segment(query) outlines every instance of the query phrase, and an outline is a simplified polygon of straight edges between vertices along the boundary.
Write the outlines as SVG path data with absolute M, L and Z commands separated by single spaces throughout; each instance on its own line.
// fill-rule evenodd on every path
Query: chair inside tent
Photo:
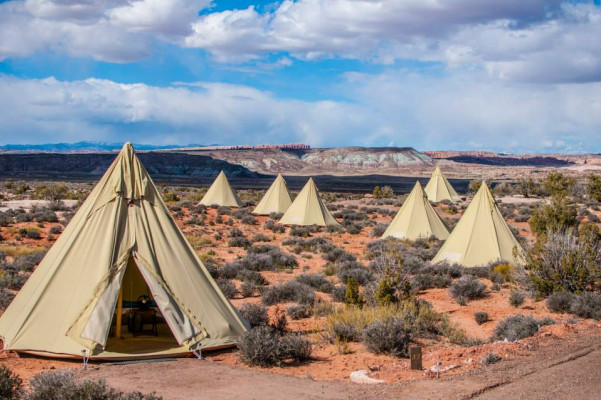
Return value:
M 133 256 L 130 256 L 122 281 L 105 349 L 102 353 L 102 357 L 118 358 L 121 353 L 124 358 L 131 359 L 134 355 L 147 356 L 171 356 L 189 353 L 189 349 L 185 346 L 180 346 L 174 336 L 165 319 L 149 285 L 144 278 Z M 154 287 L 155 292 L 162 289 Z

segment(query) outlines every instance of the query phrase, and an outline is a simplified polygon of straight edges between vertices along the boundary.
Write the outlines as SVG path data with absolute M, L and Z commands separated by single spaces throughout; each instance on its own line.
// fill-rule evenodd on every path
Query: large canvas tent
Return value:
M 284 214 L 278 223 L 286 225 L 312 225 L 327 226 L 340 225 L 332 215 L 323 202 L 319 195 L 318 189 L 311 177 L 307 183 Z
M 270 187 L 256 207 L 253 211 L 253 214 L 260 215 L 267 215 L 271 213 L 285 213 L 292 203 L 292 200 L 285 180 L 280 173 Z
M 431 177 L 424 190 L 429 200 L 436 203 L 445 200 L 456 202 L 460 200 L 459 196 L 447 179 L 443 174 L 440 168 L 436 167 Z
M 524 265 L 523 249 L 514 236 L 504 219 L 487 185 L 484 181 L 479 190 L 451 234 L 432 261 L 433 265 L 445 261 L 469 267 L 483 266 L 496 261 L 506 261 L 521 265 Z
M 445 240 L 449 236 L 449 232 L 429 202 L 427 197 L 419 181 L 418 181 L 391 223 L 383 234 L 382 238 L 393 237 L 400 239 L 415 240 L 421 238 L 428 238 L 433 236 L 440 240 Z
M 232 189 L 224 172 L 222 170 L 201 200 L 199 204 L 207 206 L 218 205 L 216 206 L 235 207 L 242 207 L 242 204 L 236 192 Z
M 215 283 L 175 223 L 149 175 L 135 154 L 131 145 L 127 143 L 97 185 L 0 319 L 0 333 L 5 349 L 59 357 L 80 357 L 84 354 L 96 359 L 122 359 L 145 358 L 189 354 L 193 351 L 234 345 L 246 329 L 246 325 Z M 126 328 L 124 308 L 131 307 L 128 311 L 140 310 L 139 296 L 148 296 L 156 325 L 152 336 L 134 336 Z

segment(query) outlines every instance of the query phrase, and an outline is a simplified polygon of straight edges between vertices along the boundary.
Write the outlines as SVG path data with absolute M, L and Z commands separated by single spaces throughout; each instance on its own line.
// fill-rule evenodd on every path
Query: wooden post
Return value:
M 413 346 L 411 347 L 410 348 L 410 357 L 411 369 L 414 370 L 421 370 L 422 368 L 422 348 L 419 346 Z
M 118 300 L 116 311 L 117 313 L 116 318 L 115 337 L 119 338 L 123 338 L 121 336 L 122 314 L 123 298 L 123 288 L 122 285 L 119 291 Z

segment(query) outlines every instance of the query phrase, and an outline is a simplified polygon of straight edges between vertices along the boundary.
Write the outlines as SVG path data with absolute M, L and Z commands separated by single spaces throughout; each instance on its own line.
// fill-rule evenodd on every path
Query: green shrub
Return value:
M 516 308 L 522 306 L 525 300 L 525 296 L 523 292 L 519 291 L 512 291 L 509 298 L 509 302 L 511 306 Z
M 286 359 L 293 359 L 299 361 L 309 359 L 311 354 L 311 345 L 308 340 L 299 336 L 290 334 L 282 337 L 275 331 L 271 328 L 266 326 L 259 326 L 248 331 L 243 335 L 238 345 L 242 361 L 249 365 L 267 367 L 279 366 L 283 364 Z
M 243 298 L 244 297 L 245 298 L 253 296 L 260 288 L 256 283 L 246 281 L 248 282 L 243 282 L 240 288 L 240 292 Z
M 236 279 L 240 280 L 246 283 L 251 283 L 257 286 L 261 286 L 267 284 L 267 282 L 263 276 L 260 272 L 246 269 L 242 269 L 235 275 Z
M 248 331 L 243 335 L 238 345 L 242 361 L 249 365 L 267 367 L 281 365 L 284 359 L 281 351 L 279 335 L 269 327 L 265 326 L 259 326 Z
M 303 226 L 292 226 L 289 231 L 289 235 L 293 237 L 301 237 L 305 238 L 309 236 L 310 233 L 308 228 Z
M 411 330 L 405 323 L 402 318 L 390 318 L 384 322 L 378 320 L 367 326 L 363 331 L 363 341 L 369 351 L 378 354 L 386 354 L 398 357 L 407 357 L 409 345 L 411 340 Z
M 5 366 L 0 366 L 0 399 L 7 400 L 17 400 L 21 398 L 22 392 L 22 379 Z
M 552 199 L 551 204 L 545 205 L 539 208 L 535 209 L 529 222 L 532 232 L 539 236 L 547 234 L 549 232 L 563 232 L 569 229 L 578 227 L 579 222 L 576 208 L 565 196 L 556 196 Z
M 345 300 L 345 304 L 348 306 L 361 306 L 363 302 L 363 298 L 359 291 L 359 285 L 357 281 L 353 277 L 349 277 L 346 283 Z
M 573 303 L 575 299 L 575 295 L 569 292 L 564 291 L 560 292 L 553 293 L 547 298 L 546 303 L 547 307 L 553 312 L 566 313 L 570 312 Z
M 373 273 L 368 269 L 364 267 L 358 262 L 353 260 L 341 261 L 340 262 L 340 258 L 335 264 L 338 270 L 337 275 L 338 279 L 342 282 L 347 282 L 351 278 L 355 280 L 359 284 L 364 285 L 374 280 L 375 278 Z
M 475 321 L 479 324 L 477 325 L 481 325 L 483 324 L 489 320 L 489 316 L 488 313 L 484 312 L 476 312 L 474 315 Z
M 320 274 L 302 274 L 293 279 L 296 281 L 309 286 L 321 292 L 326 293 L 331 293 L 334 288 L 334 284 L 329 280 Z
M 486 297 L 486 285 L 482 283 L 479 279 L 471 275 L 467 275 L 458 279 L 450 286 L 449 291 L 452 297 L 460 303 L 475 299 Z
M 560 172 L 555 172 L 553 173 L 549 173 L 543 183 L 544 188 L 546 192 L 555 197 L 560 196 L 565 196 L 569 194 L 576 183 L 575 179 L 567 176 Z
M 564 291 L 573 292 L 584 292 L 594 286 L 601 254 L 601 242 L 597 233 L 589 229 L 579 234 L 575 231 L 571 230 L 556 233 L 551 231 L 543 237 L 539 241 L 527 255 L 527 268 L 529 272 L 529 276 L 535 288 L 539 295 L 546 296 L 554 292 Z
M 47 251 L 39 251 L 32 253 L 23 255 L 15 258 L 13 265 L 15 268 L 25 272 L 30 272 L 34 270 L 34 267 L 40 263 L 44 257 Z
M 294 320 L 302 319 L 310 317 L 313 313 L 312 309 L 311 307 L 307 305 L 303 305 L 299 304 L 300 305 L 293 305 L 286 308 L 286 310 L 291 319 Z
M 333 326 L 333 330 L 335 337 L 342 341 L 351 342 L 359 342 L 361 339 L 361 334 L 353 324 L 347 323 L 335 323 Z
M 262 300 L 264 304 L 271 305 L 283 302 L 296 302 L 300 304 L 311 305 L 314 303 L 315 295 L 313 288 L 297 281 L 288 281 L 288 282 L 272 286 L 266 289 L 263 293 Z
M 601 320 L 601 295 L 589 292 L 585 292 L 574 299 L 570 309 L 570 312 L 582 318 L 592 318 L 597 320 Z
M 40 239 L 41 237 L 41 232 L 36 229 L 27 229 L 26 232 L 25 236 L 31 239 Z
M 235 285 L 230 281 L 226 279 L 218 279 L 216 282 L 219 288 L 224 295 L 225 296 L 229 299 L 233 298 L 238 292 Z
M 5 310 L 10 304 L 11 303 L 15 296 L 11 291 L 5 288 L 0 288 L 0 310 Z
M 154 394 L 143 394 L 139 392 L 122 393 L 108 386 L 104 380 L 92 381 L 86 380 L 78 383 L 70 371 L 54 371 L 44 373 L 33 377 L 30 382 L 30 391 L 27 396 L 27 400 L 47 400 L 51 399 L 62 400 L 161 400 L 162 398 Z
M 388 225 L 382 223 L 378 223 L 373 227 L 369 233 L 369 236 L 378 238 L 382 236 L 388 227 Z
M 531 316 L 528 316 L 517 314 L 508 317 L 497 324 L 493 333 L 493 340 L 502 340 L 506 339 L 510 341 L 513 341 L 532 336 L 538 332 L 540 326 L 549 325 L 554 323 L 554 321 L 549 319 L 545 319 L 538 321 Z
M 601 176 L 593 174 L 590 174 L 587 178 L 587 189 L 588 195 L 590 200 L 597 202 L 601 202 Z
M 335 285 L 331 293 L 333 301 L 338 302 L 345 302 L 345 298 L 347 287 L 347 286 L 343 284 L 344 285 Z
M 252 329 L 253 328 L 259 326 L 266 326 L 269 322 L 267 314 L 267 308 L 258 304 L 249 303 L 245 303 L 239 310 L 243 318 L 248 321 Z
M 421 273 L 413 276 L 411 280 L 411 287 L 419 291 L 435 288 L 446 288 L 450 286 L 452 282 L 452 278 L 447 275 L 438 275 Z
M 266 235 L 261 233 L 258 233 L 254 235 L 252 241 L 256 243 L 257 242 L 267 242 L 271 241 L 271 239 L 270 237 Z
M 252 245 L 249 239 L 245 237 L 232 237 L 228 242 L 228 246 L 231 247 L 239 247 L 246 248 Z

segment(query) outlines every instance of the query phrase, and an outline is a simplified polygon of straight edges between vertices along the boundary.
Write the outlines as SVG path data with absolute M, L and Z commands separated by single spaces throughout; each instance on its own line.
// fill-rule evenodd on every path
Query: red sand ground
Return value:
M 321 381 L 334 380 L 348 380 L 351 372 L 362 369 L 372 369 L 370 376 L 390 382 L 412 381 L 431 377 L 422 371 L 410 371 L 408 360 L 369 353 L 362 344 L 349 343 L 350 354 L 339 354 L 335 346 L 323 337 L 323 318 L 309 318 L 302 320 L 289 322 L 289 330 L 307 333 L 314 344 L 313 351 L 314 360 L 308 363 L 268 369 L 272 372 Z M 530 342 L 536 341 L 538 345 L 548 345 L 567 335 L 595 335 L 600 327 L 592 321 L 582 320 L 574 325 L 561 324 L 542 328 L 542 336 L 513 343 L 492 343 L 466 348 L 451 344 L 444 340 L 440 342 L 420 340 L 423 350 L 423 363 L 425 368 L 433 367 L 437 362 L 442 362 L 442 368 L 456 366 L 446 374 L 462 374 L 482 367 L 480 361 L 486 354 L 494 352 L 506 359 L 519 358 L 529 353 Z M 470 338 L 488 339 L 499 320 L 516 313 L 531 315 L 537 318 L 552 316 L 557 322 L 565 321 L 569 316 L 550 313 L 543 302 L 533 302 L 530 298 L 518 309 L 511 307 L 508 300 L 512 288 L 506 287 L 497 292 L 491 291 L 487 298 L 469 302 L 467 306 L 459 306 L 449 295 L 447 289 L 435 289 L 424 292 L 419 297 L 430 301 L 436 310 L 448 314 L 451 320 L 465 330 Z M 202 236 L 210 238 L 211 243 L 197 248 L 199 254 L 214 252 L 213 259 L 221 266 L 247 254 L 242 248 L 229 248 L 227 233 L 232 227 L 225 225 L 230 216 L 223 215 L 223 224 L 208 225 L 208 221 L 215 221 L 216 209 L 208 209 L 207 223 L 203 227 L 182 224 L 190 215 L 176 221 L 187 236 L 193 239 Z M 73 362 L 19 356 L 12 353 L 0 355 L 0 364 L 9 366 L 26 379 L 41 371 L 57 368 L 68 368 L 79 365 Z M 290 273 L 282 272 L 263 272 L 264 277 L 272 284 L 288 280 L 300 274 L 322 272 L 326 263 L 319 254 L 303 253 L 297 256 L 299 267 Z M 317 233 L 357 256 L 359 260 L 365 261 L 364 256 L 366 245 L 374 239 L 367 236 L 369 228 L 358 235 Z M 257 233 L 263 233 L 272 239 L 268 244 L 277 245 L 290 236 L 286 233 L 275 234 L 262 226 L 269 217 L 257 217 L 258 225 L 242 225 L 234 219 L 233 227 L 239 227 L 249 239 Z M 206 355 L 207 359 L 218 364 L 234 366 L 261 372 L 266 369 L 248 367 L 242 364 L 234 351 Z M 52 224 L 47 224 L 42 228 L 43 240 L 23 239 L 21 243 L 28 246 L 49 246 L 49 242 L 45 239 Z M 13 242 L 19 228 L 34 226 L 26 223 L 2 230 L 7 242 Z M 491 320 L 480 326 L 474 321 L 474 312 L 487 311 Z M 527 223 L 516 223 L 511 221 L 525 237 L 532 238 Z M 237 308 L 246 302 L 261 302 L 258 297 L 231 300 Z M 447 214 L 442 206 L 437 209 L 444 218 L 459 218 L 460 214 Z M 344 205 L 366 205 L 365 200 L 343 201 Z M 393 218 L 377 216 L 376 221 L 387 223 Z M 213 238 L 217 232 L 221 235 L 220 241 Z M 327 295 L 318 294 L 322 299 L 327 299 Z M 269 311 L 273 313 L 276 306 L 272 306 Z M 280 308 L 284 309 L 287 304 L 281 304 Z M 283 245 L 284 252 L 290 250 Z M 492 282 L 485 281 L 490 288 Z

